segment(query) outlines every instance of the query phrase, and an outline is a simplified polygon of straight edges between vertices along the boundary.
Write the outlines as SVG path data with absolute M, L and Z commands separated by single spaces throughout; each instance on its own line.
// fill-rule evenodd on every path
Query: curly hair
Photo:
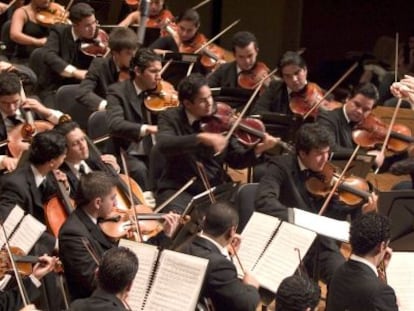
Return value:
M 326 147 L 332 147 L 334 139 L 330 131 L 325 127 L 317 123 L 306 123 L 300 127 L 297 133 L 296 140 L 296 152 L 303 151 L 308 154 L 312 149 L 322 149 Z

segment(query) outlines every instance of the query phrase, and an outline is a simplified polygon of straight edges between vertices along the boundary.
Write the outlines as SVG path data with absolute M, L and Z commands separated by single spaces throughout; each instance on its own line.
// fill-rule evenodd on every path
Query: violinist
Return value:
M 381 279 L 381 273 L 378 272 L 378 268 L 382 262 L 387 266 L 391 259 L 392 251 L 389 246 L 390 238 L 390 221 L 387 217 L 374 213 L 368 213 L 352 221 L 350 229 L 350 241 L 352 252 L 350 259 L 336 270 L 329 287 L 327 301 L 327 311 L 346 310 L 399 310 L 397 303 L 397 299 L 394 290 Z
M 393 83 L 390 88 L 391 92 L 396 98 L 400 98 L 409 102 L 411 106 L 412 107 L 410 108 L 414 110 L 414 78 L 413 76 L 405 75 L 403 79 L 402 79 L 398 82 Z
M 26 122 L 23 110 L 25 108 L 29 109 L 35 113 L 35 118 L 47 120 L 56 125 L 62 113 L 60 111 L 47 108 L 38 101 L 36 99 L 28 98 L 23 102 L 21 96 L 21 85 L 19 77 L 14 73 L 4 72 L 0 74 L 0 111 L 1 115 L 0 122 L 0 140 L 4 140 L 8 138 L 8 133 L 14 129 L 18 125 Z M 17 159 L 7 155 L 6 150 L 2 150 L 0 157 L 0 169 L 11 171 L 15 169 L 17 164 Z
M 31 52 L 36 48 L 44 46 L 46 43 L 49 32 L 49 28 L 39 23 L 36 18 L 36 14 L 41 10 L 47 9 L 50 3 L 50 0 L 32 0 L 27 4 L 15 10 L 12 17 L 10 31 L 10 39 L 16 43 L 17 43 L 16 52 L 16 57 L 18 61 L 27 63 Z
M 130 29 L 126 28 L 116 28 L 111 33 L 109 37 L 109 42 L 110 54 L 104 58 L 94 58 L 89 67 L 85 79 L 81 81 L 79 89 L 76 96 L 77 101 L 81 104 L 87 106 L 90 111 L 105 110 L 107 104 L 106 97 L 107 90 L 110 85 L 123 79 L 129 79 L 129 73 L 130 63 L 138 47 L 138 39 L 136 33 Z
M 51 29 L 46 44 L 39 53 L 41 61 L 39 63 L 39 95 L 43 102 L 49 107 L 53 107 L 54 103 L 54 93 L 61 85 L 78 83 L 85 78 L 87 70 L 93 58 L 85 54 L 81 50 L 81 41 L 93 40 L 98 33 L 97 26 L 98 22 L 95 17 L 95 10 L 88 4 L 80 2 L 71 7 L 69 15 L 72 25 L 66 24 L 57 25 Z
M 179 189 L 194 176 L 199 176 L 195 161 L 202 163 L 205 169 L 210 186 L 216 186 L 230 180 L 223 168 L 223 164 L 227 163 L 233 168 L 244 168 L 255 163 L 263 152 L 277 145 L 278 139 L 265 133 L 263 140 L 251 148 L 241 145 L 236 138 L 232 137 L 228 140 L 220 133 L 203 132 L 200 127 L 200 122 L 210 117 L 215 113 L 216 107 L 206 78 L 199 74 L 193 74 L 181 81 L 178 90 L 178 97 L 182 106 L 164 111 L 159 115 L 158 123 L 159 129 L 157 137 L 157 144 L 161 153 L 166 156 L 166 164 L 162 175 L 158 183 L 156 199 L 158 203 L 163 202 Z M 205 188 L 199 177 L 186 191 L 182 193 L 165 208 L 165 210 L 172 210 L 182 213 L 185 207 L 194 195 L 204 192 Z M 217 152 L 223 152 L 218 156 L 213 156 Z
M 95 274 L 97 264 L 85 246 L 83 240 L 87 241 L 98 260 L 101 258 L 105 251 L 117 246 L 116 242 L 104 235 L 99 226 L 98 219 L 106 219 L 117 205 L 116 198 L 116 181 L 103 172 L 92 172 L 81 177 L 79 186 L 76 197 L 76 203 L 77 207 L 64 224 L 59 233 L 59 255 L 63 263 L 69 292 L 72 299 L 85 298 L 90 296 L 96 287 Z M 173 233 L 178 223 L 179 215 L 169 214 L 164 216 L 164 230 L 156 236 L 149 240 L 148 243 L 165 245 L 169 243 L 168 237 Z
M 316 123 L 306 123 L 298 130 L 296 144 L 296 154 L 289 154 L 277 156 L 272 159 L 268 166 L 266 174 L 260 181 L 256 196 L 255 207 L 257 211 L 277 217 L 283 220 L 288 220 L 288 208 L 293 207 L 314 213 L 318 213 L 325 199 L 313 197 L 307 190 L 306 183 L 308 177 L 322 172 L 328 161 L 333 138 L 330 132 L 322 126 Z M 319 274 L 321 279 L 328 284 L 334 272 L 345 260 L 334 240 L 326 237 L 319 237 Z M 344 204 L 340 204 L 337 200 L 331 200 L 325 215 L 334 218 L 344 220 L 348 213 L 355 217 L 358 213 L 371 211 L 376 209 L 376 196 L 372 194 L 367 203 L 360 208 L 352 209 Z M 314 245 L 303 260 L 309 276 L 313 277 L 313 270 L 317 253 Z
M 152 125 L 145 107 L 144 102 L 147 92 L 156 88 L 161 79 L 160 73 L 161 69 L 161 58 L 151 50 L 147 49 L 142 49 L 137 51 L 131 62 L 131 70 L 133 73 L 131 79 L 116 83 L 109 87 L 106 98 L 108 103 L 107 108 L 107 121 L 111 135 L 116 138 L 115 143 L 117 148 L 122 148 L 127 151 L 126 158 L 127 166 L 131 176 L 140 186 L 145 191 L 149 190 L 148 173 L 147 163 L 149 153 L 152 147 L 152 143 L 151 135 L 156 133 L 158 129 L 157 125 Z

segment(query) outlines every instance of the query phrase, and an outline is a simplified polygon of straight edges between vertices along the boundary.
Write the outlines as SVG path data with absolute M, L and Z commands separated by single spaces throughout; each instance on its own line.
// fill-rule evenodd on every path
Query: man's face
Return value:
M 161 62 L 157 61 L 152 61 L 154 62 L 150 62 L 149 66 L 142 72 L 141 73 L 137 67 L 135 70 L 135 80 L 140 88 L 144 91 L 148 90 L 152 90 L 156 88 L 158 83 L 161 79 L 161 75 L 160 74 L 162 67 L 162 66 Z
M 356 95 L 347 101 L 345 105 L 345 110 L 348 117 L 352 122 L 354 122 L 358 123 L 364 121 L 365 118 L 371 113 L 375 103 L 375 100 L 367 97 L 361 94 L 356 94 Z
M 247 71 L 251 69 L 252 69 L 256 62 L 258 51 L 254 42 L 252 42 L 246 46 L 242 48 L 236 46 L 234 51 L 235 59 L 239 68 L 243 71 Z
M 163 8 L 164 4 L 164 0 L 151 0 L 150 3 L 149 11 L 149 15 L 152 17 L 155 17 L 159 15 Z
M 131 60 L 133 57 L 135 53 L 135 49 L 123 49 L 120 51 L 113 51 L 112 53 L 116 63 L 119 68 L 122 69 L 129 68 Z
M 191 40 L 196 34 L 198 30 L 198 28 L 193 22 L 184 20 L 178 23 L 178 28 L 177 32 L 179 37 L 182 42 L 186 42 Z
M 103 219 L 108 218 L 108 217 L 111 213 L 117 206 L 117 194 L 116 189 L 117 188 L 113 187 L 110 193 L 107 195 L 100 198 L 99 203 L 98 217 Z
M 11 95 L 6 95 L 0 96 L 0 111 L 7 116 L 13 116 L 15 115 L 18 108 L 20 107 L 21 103 L 21 98 L 19 94 L 15 94 Z
M 96 33 L 97 27 L 97 21 L 94 15 L 92 15 L 82 19 L 82 20 L 77 23 L 73 23 L 73 28 L 76 35 L 81 39 L 85 39 L 89 40 L 94 38 Z
M 286 84 L 288 88 L 294 92 L 298 92 L 304 88 L 306 86 L 307 82 L 307 69 L 291 64 L 293 65 L 287 65 L 282 68 L 282 78 Z
M 307 153 L 303 151 L 299 151 L 299 157 L 304 165 L 309 169 L 314 172 L 321 172 L 323 169 L 329 158 L 330 151 L 330 147 L 324 147 L 326 148 L 316 149 L 312 149 Z
M 76 128 L 70 132 L 66 135 L 66 140 L 68 151 L 67 149 L 67 154 L 66 159 L 70 162 L 76 164 L 82 161 L 82 160 L 86 160 L 89 156 L 89 151 L 86 139 L 85 140 L 85 135 L 81 129 Z
M 192 102 L 185 100 L 183 102 L 185 109 L 189 112 L 197 119 L 211 115 L 213 112 L 213 100 L 210 88 L 206 84 L 200 88 L 196 97 Z

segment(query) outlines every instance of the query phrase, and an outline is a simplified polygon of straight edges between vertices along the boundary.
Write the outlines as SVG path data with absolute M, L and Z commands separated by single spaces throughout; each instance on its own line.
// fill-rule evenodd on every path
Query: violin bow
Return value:
M 7 145 L 9 141 L 10 140 L 6 139 L 2 141 L 0 141 L 0 148 L 6 146 L 7 146 Z
M 11 2 L 7 4 L 6 9 L 5 7 L 4 11 L 1 12 L 0 15 L 5 14 L 3 13 L 7 12 L 8 9 L 14 5 L 17 0 L 12 0 Z
M 90 255 L 93 260 L 96 264 L 98 267 L 99 265 L 99 260 L 97 255 L 91 245 L 89 241 L 85 237 L 81 237 L 81 240 L 85 248 Z
M 210 2 L 212 0 L 204 0 L 192 7 L 191 8 L 192 10 L 196 10 L 201 7 Z
M 345 78 L 349 76 L 349 74 L 353 72 L 357 67 L 358 66 L 358 62 L 355 62 L 338 80 L 323 96 L 316 104 L 311 107 L 311 108 L 303 117 L 304 120 L 311 115 L 313 111 L 317 109 L 327 97 L 328 96 L 338 87 L 340 83 L 342 83 Z
M 169 198 L 160 205 L 155 209 L 154 208 L 154 213 L 158 213 L 166 206 L 171 202 L 195 182 L 196 178 L 197 177 L 192 177 L 187 183 L 183 185 L 180 189 Z
M 213 192 L 210 184 L 208 178 L 204 165 L 199 161 L 195 161 L 199 175 L 202 181 L 203 185 L 208 192 L 209 198 L 212 204 L 216 203 L 216 199 Z
M 60 22 L 64 22 L 66 18 L 68 15 L 70 9 L 73 4 L 74 0 L 70 0 L 66 7 L 65 9 L 64 7 L 64 13 L 61 17 L 61 18 Z
M 206 42 L 199 48 L 196 50 L 195 50 L 194 54 L 197 54 L 210 44 L 236 25 L 240 22 L 240 19 L 238 19 L 225 28 L 212 38 L 210 39 Z M 192 62 L 189 67 L 189 68 L 187 72 L 187 76 L 189 76 L 191 73 L 193 69 L 195 63 L 193 62 Z
M 323 215 L 328 206 L 329 203 L 335 192 L 343 180 L 343 178 L 350 167 L 351 164 L 354 159 L 359 151 L 360 145 L 357 145 L 348 161 L 345 166 L 342 172 L 335 182 L 332 188 L 324 202 L 318 214 L 319 215 Z

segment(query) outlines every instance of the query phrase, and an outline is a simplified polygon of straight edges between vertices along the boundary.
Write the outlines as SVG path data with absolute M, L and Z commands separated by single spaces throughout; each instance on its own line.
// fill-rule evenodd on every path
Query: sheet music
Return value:
M 154 281 L 151 288 L 144 310 L 194 311 L 195 310 L 199 295 L 203 282 L 208 263 L 207 259 L 197 257 L 168 250 L 164 250 L 161 254 L 159 264 Z
M 3 225 L 6 232 L 7 237 L 10 238 L 11 235 L 19 223 L 22 219 L 24 215 L 24 211 L 20 206 L 16 205 L 10 212 L 5 221 Z M 1 245 L 3 246 L 5 242 L 3 233 L 4 232 L 0 233 L 0 237 Z
M 137 274 L 132 285 L 131 291 L 128 296 L 128 303 L 133 310 L 141 310 L 146 294 L 150 285 L 152 275 L 155 264 L 158 254 L 158 249 L 154 246 L 129 240 L 121 239 L 119 245 L 128 248 L 137 255 L 139 262 L 139 266 Z
M 23 219 L 17 229 L 9 240 L 10 246 L 17 246 L 26 254 L 28 254 L 42 234 L 42 233 L 46 231 L 46 226 L 40 222 L 30 214 L 27 214 Z
M 349 242 L 349 234 L 350 224 L 346 221 L 341 221 L 327 217 L 308 212 L 300 209 L 294 208 L 294 223 L 299 226 L 313 231 L 319 234 L 344 242 Z
M 273 292 L 276 292 L 279 285 L 284 278 L 292 275 L 299 265 L 300 262 L 298 252 L 294 249 L 296 248 L 300 250 L 301 257 L 303 258 L 316 237 L 316 233 L 287 222 L 282 222 L 277 233 L 258 262 L 253 271 L 262 287 L 266 288 Z
M 266 246 L 270 241 L 280 223 L 278 218 L 257 212 L 254 212 L 249 220 L 242 233 L 242 241 L 238 255 L 243 266 L 247 270 L 252 271 L 253 267 L 260 256 L 263 252 Z M 237 260 L 234 261 L 238 272 L 239 277 L 243 277 L 243 272 Z
M 414 267 L 413 263 L 414 257 L 414 252 L 394 252 L 391 259 L 389 264 L 386 270 L 388 284 L 395 290 L 397 298 L 399 305 L 399 310 L 404 311 L 414 311 L 414 301 L 413 297 L 414 287 Z

